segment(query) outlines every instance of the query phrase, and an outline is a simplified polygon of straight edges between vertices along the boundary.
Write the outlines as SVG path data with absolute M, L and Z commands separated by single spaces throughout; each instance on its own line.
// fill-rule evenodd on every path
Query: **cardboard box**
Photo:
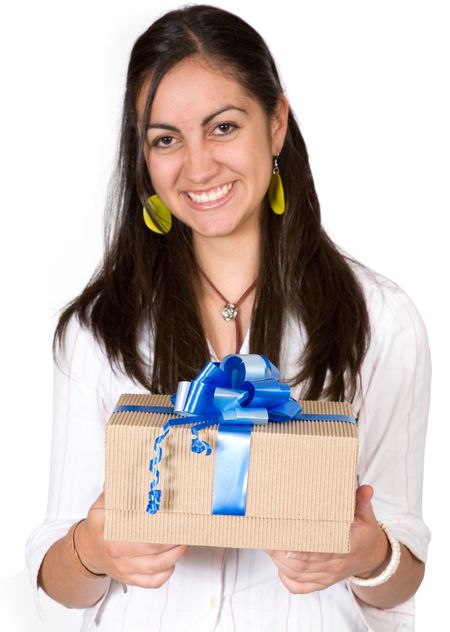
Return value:
M 160 510 L 152 516 L 146 512 L 150 482 L 154 477 L 149 471 L 150 459 L 154 456 L 153 445 L 165 422 L 175 415 L 140 412 L 119 412 L 113 414 L 106 429 L 105 536 L 107 540 L 230 547 L 343 553 L 349 551 L 349 531 L 354 516 L 358 444 L 356 424 L 339 421 L 292 421 L 253 427 L 252 431 L 245 516 L 211 514 L 217 426 L 202 430 L 200 436 L 211 444 L 213 452 L 208 456 L 191 452 L 191 426 L 173 426 L 163 445 L 163 457 L 159 467 L 162 496 Z M 347 403 L 300 401 L 304 413 L 353 416 L 351 406 Z M 170 402 L 168 396 L 138 395 L 123 395 L 117 405 L 168 406 Z

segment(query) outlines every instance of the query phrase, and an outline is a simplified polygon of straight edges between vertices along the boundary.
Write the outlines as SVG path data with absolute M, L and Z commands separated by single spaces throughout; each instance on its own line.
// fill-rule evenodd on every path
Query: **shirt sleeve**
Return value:
M 369 300 L 372 334 L 372 339 L 362 372 L 362 395 L 358 418 L 360 446 L 359 471 L 360 482 L 372 485 L 374 489 L 373 505 L 376 516 L 390 528 L 396 538 L 408 547 L 419 560 L 426 561 L 430 533 L 422 518 L 422 495 L 424 452 L 430 393 L 431 364 L 426 330 L 418 312 L 407 295 L 390 281 L 377 283 Z
M 90 333 L 73 318 L 69 323 L 63 345 L 55 359 L 54 374 L 54 413 L 48 505 L 46 520 L 30 534 L 26 548 L 26 560 L 33 588 L 37 597 L 37 577 L 43 558 L 52 544 L 65 535 L 72 524 L 87 515 L 88 509 L 103 489 L 104 473 L 104 432 L 111 404 L 107 400 L 105 382 L 112 371 L 107 367 L 106 358 Z
M 359 441 L 359 484 L 369 484 L 374 487 L 373 508 L 378 520 L 386 524 L 397 539 L 406 546 L 420 561 L 426 561 L 430 532 L 422 517 L 422 493 L 424 453 L 430 394 L 431 364 L 426 330 L 419 314 L 408 296 L 394 284 L 384 279 L 378 279 L 367 296 L 372 332 L 371 343 L 362 369 L 359 405 L 355 402 L 355 409 L 358 413 Z M 360 600 L 350 591 L 359 610 L 369 629 L 378 632 L 392 632 L 397 629 L 414 630 L 414 597 L 397 608 L 381 609 L 372 607 Z

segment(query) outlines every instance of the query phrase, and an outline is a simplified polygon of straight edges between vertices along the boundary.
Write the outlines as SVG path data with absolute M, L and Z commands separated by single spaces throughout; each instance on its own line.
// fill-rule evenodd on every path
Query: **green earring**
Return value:
M 160 234 L 166 234 L 171 230 L 172 224 L 172 216 L 170 211 L 158 196 L 155 194 L 148 198 L 146 205 L 143 208 L 143 216 L 146 226 L 155 233 Z M 151 209 L 161 229 L 156 225 L 147 209 L 147 205 Z
M 268 196 L 270 205 L 273 212 L 278 215 L 282 215 L 285 211 L 285 203 L 284 192 L 281 178 L 278 163 L 278 156 L 274 156 L 274 161 L 271 179 L 268 190 Z

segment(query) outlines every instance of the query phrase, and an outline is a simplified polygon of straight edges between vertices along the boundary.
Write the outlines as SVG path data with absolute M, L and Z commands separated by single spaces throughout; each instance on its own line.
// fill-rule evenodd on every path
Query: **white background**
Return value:
M 36 616 L 24 570 L 23 551 L 28 532 L 44 518 L 49 466 L 52 378 L 51 341 L 57 310 L 83 288 L 101 255 L 103 201 L 114 156 L 127 59 L 134 40 L 157 16 L 178 5 L 164 1 L 82 0 L 75 2 L 17 0 L 0 5 L 0 28 L 1 294 L 1 369 L 2 399 L 1 449 L 0 626 L 9 632 L 77 630 L 79 616 L 43 600 L 48 619 L 43 623 Z M 427 449 L 424 514 L 433 534 L 426 579 L 417 597 L 417 632 L 446 629 L 449 520 L 448 494 L 449 430 L 447 357 L 450 351 L 448 328 L 449 174 L 450 131 L 448 2 L 431 0 L 326 1 L 325 0 L 255 2 L 232 1 L 215 3 L 241 15 L 260 31 L 275 54 L 290 99 L 307 142 L 326 227 L 338 244 L 361 261 L 397 281 L 411 295 L 427 323 L 434 364 L 433 394 Z

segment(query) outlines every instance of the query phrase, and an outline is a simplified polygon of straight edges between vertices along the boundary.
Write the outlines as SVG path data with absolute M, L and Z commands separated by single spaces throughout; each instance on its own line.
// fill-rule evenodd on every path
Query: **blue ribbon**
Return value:
M 221 362 L 208 362 L 196 378 L 190 382 L 180 382 L 176 394 L 172 396 L 174 407 L 124 405 L 116 407 L 113 412 L 150 412 L 182 415 L 184 418 L 172 418 L 164 424 L 162 434 L 156 438 L 154 446 L 155 455 L 150 462 L 150 470 L 154 477 L 150 485 L 147 513 L 155 514 L 160 506 L 161 492 L 157 487 L 159 483 L 159 471 L 157 466 L 162 458 L 161 444 L 174 425 L 192 424 L 192 452 L 210 454 L 212 450 L 209 443 L 200 439 L 198 433 L 205 428 L 218 424 L 212 513 L 222 515 L 245 515 L 248 470 L 250 453 L 250 439 L 253 425 L 266 425 L 269 420 L 280 423 L 292 420 L 356 422 L 352 417 L 341 415 L 304 414 L 299 404 L 291 397 L 289 385 L 279 382 L 279 371 L 265 356 L 252 354 L 246 355 L 231 355 L 225 357 Z

